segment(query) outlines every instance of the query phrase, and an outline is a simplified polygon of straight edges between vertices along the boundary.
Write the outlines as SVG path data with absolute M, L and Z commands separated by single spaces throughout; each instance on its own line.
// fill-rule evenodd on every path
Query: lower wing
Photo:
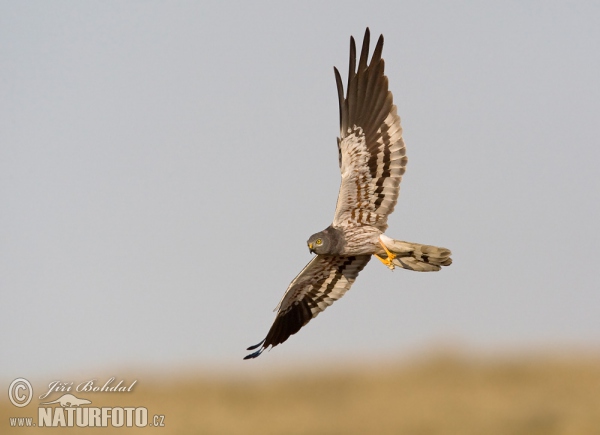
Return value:
M 248 355 L 244 359 L 257 358 L 266 348 L 275 346 L 286 341 L 289 337 L 297 332 L 313 318 L 324 310 L 336 300 L 342 297 L 351 286 L 361 270 L 366 266 L 372 255 L 351 256 L 347 257 L 323 255 L 316 255 L 291 283 L 279 304 L 276 318 L 265 339 L 256 345 L 249 347 L 248 350 L 260 349 Z

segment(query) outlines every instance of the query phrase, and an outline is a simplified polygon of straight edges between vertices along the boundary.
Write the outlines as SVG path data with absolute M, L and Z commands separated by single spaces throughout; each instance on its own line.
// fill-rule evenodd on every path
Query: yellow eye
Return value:
M 322 239 L 317 239 L 315 242 L 316 245 L 318 246 L 322 245 Z

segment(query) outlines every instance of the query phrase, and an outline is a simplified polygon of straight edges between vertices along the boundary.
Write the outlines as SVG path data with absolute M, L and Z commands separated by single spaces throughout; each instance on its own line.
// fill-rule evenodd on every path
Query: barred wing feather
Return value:
M 334 67 L 338 93 L 340 116 L 340 137 L 337 141 L 342 179 L 333 224 L 336 228 L 355 224 L 362 225 L 371 225 L 383 231 L 387 228 L 387 216 L 392 213 L 398 198 L 401 180 L 407 161 L 400 120 L 393 102 L 392 94 L 388 89 L 388 80 L 384 73 L 384 61 L 381 57 L 383 46 L 383 35 L 377 42 L 370 64 L 367 65 L 370 39 L 369 29 L 367 28 L 357 69 L 355 40 L 351 37 L 348 89 L 345 97 L 340 72 Z
M 267 347 L 273 347 L 285 341 L 336 300 L 342 297 L 351 286 L 361 270 L 366 266 L 370 259 L 371 255 L 352 256 L 348 257 L 317 255 L 308 264 L 290 284 L 277 308 L 278 312 L 274 322 L 265 339 L 256 345 L 248 348 L 249 350 L 259 349 L 243 359 L 257 358 Z

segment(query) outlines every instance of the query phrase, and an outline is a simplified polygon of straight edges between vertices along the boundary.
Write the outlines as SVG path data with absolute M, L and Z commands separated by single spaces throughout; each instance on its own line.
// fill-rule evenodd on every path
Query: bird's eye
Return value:
M 322 245 L 323 241 L 322 243 L 322 239 L 317 239 L 315 242 L 316 245 L 318 246 Z

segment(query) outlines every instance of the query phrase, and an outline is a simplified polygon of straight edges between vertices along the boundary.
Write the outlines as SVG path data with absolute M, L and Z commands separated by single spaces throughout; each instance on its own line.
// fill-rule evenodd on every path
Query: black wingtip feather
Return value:
M 265 341 L 265 340 L 264 338 L 261 342 L 255 345 L 248 347 L 247 350 L 253 350 L 257 348 L 262 345 Z
M 264 350 L 264 348 L 262 348 L 257 351 L 253 353 L 248 355 L 243 358 L 244 360 L 253 359 L 261 355 Z
M 381 58 L 384 42 L 384 38 L 382 34 L 381 34 L 376 45 L 371 61 L 371 64 L 378 63 Z
M 362 70 L 366 69 L 370 42 L 370 34 L 369 29 L 367 26 L 363 40 L 360 57 L 359 64 L 359 72 Z
M 369 63 L 370 33 L 370 28 L 367 26 L 361 48 L 360 56 L 357 63 L 356 41 L 354 37 L 350 36 L 350 51 L 348 77 L 347 85 L 345 90 L 338 68 L 334 68 L 338 93 L 338 97 L 340 117 L 340 138 L 343 139 L 346 135 L 348 129 L 354 124 L 361 125 L 366 135 L 372 135 L 377 126 L 371 121 L 379 119 L 379 105 L 385 102 L 382 98 L 382 92 L 385 96 L 387 89 L 387 84 L 382 80 L 385 76 L 383 59 L 381 57 L 385 38 L 381 34 L 378 39 Z
M 349 93 L 350 89 L 350 85 L 352 78 L 355 73 L 356 61 L 356 45 L 353 36 L 351 36 L 350 41 L 351 41 L 350 46 L 349 70 L 348 73 L 348 87 L 347 92 Z M 345 98 L 348 98 L 348 94 L 347 97 Z
M 245 360 L 249 359 L 253 359 L 259 356 L 265 350 L 264 346 L 255 352 L 248 355 L 243 358 Z M 259 343 L 255 345 L 248 347 L 247 350 L 252 350 L 256 349 L 264 344 L 266 339 L 264 339 Z
M 335 76 L 338 95 L 339 114 L 340 120 L 340 130 L 343 131 L 343 115 L 344 93 L 342 80 L 338 69 L 334 65 L 334 72 Z

